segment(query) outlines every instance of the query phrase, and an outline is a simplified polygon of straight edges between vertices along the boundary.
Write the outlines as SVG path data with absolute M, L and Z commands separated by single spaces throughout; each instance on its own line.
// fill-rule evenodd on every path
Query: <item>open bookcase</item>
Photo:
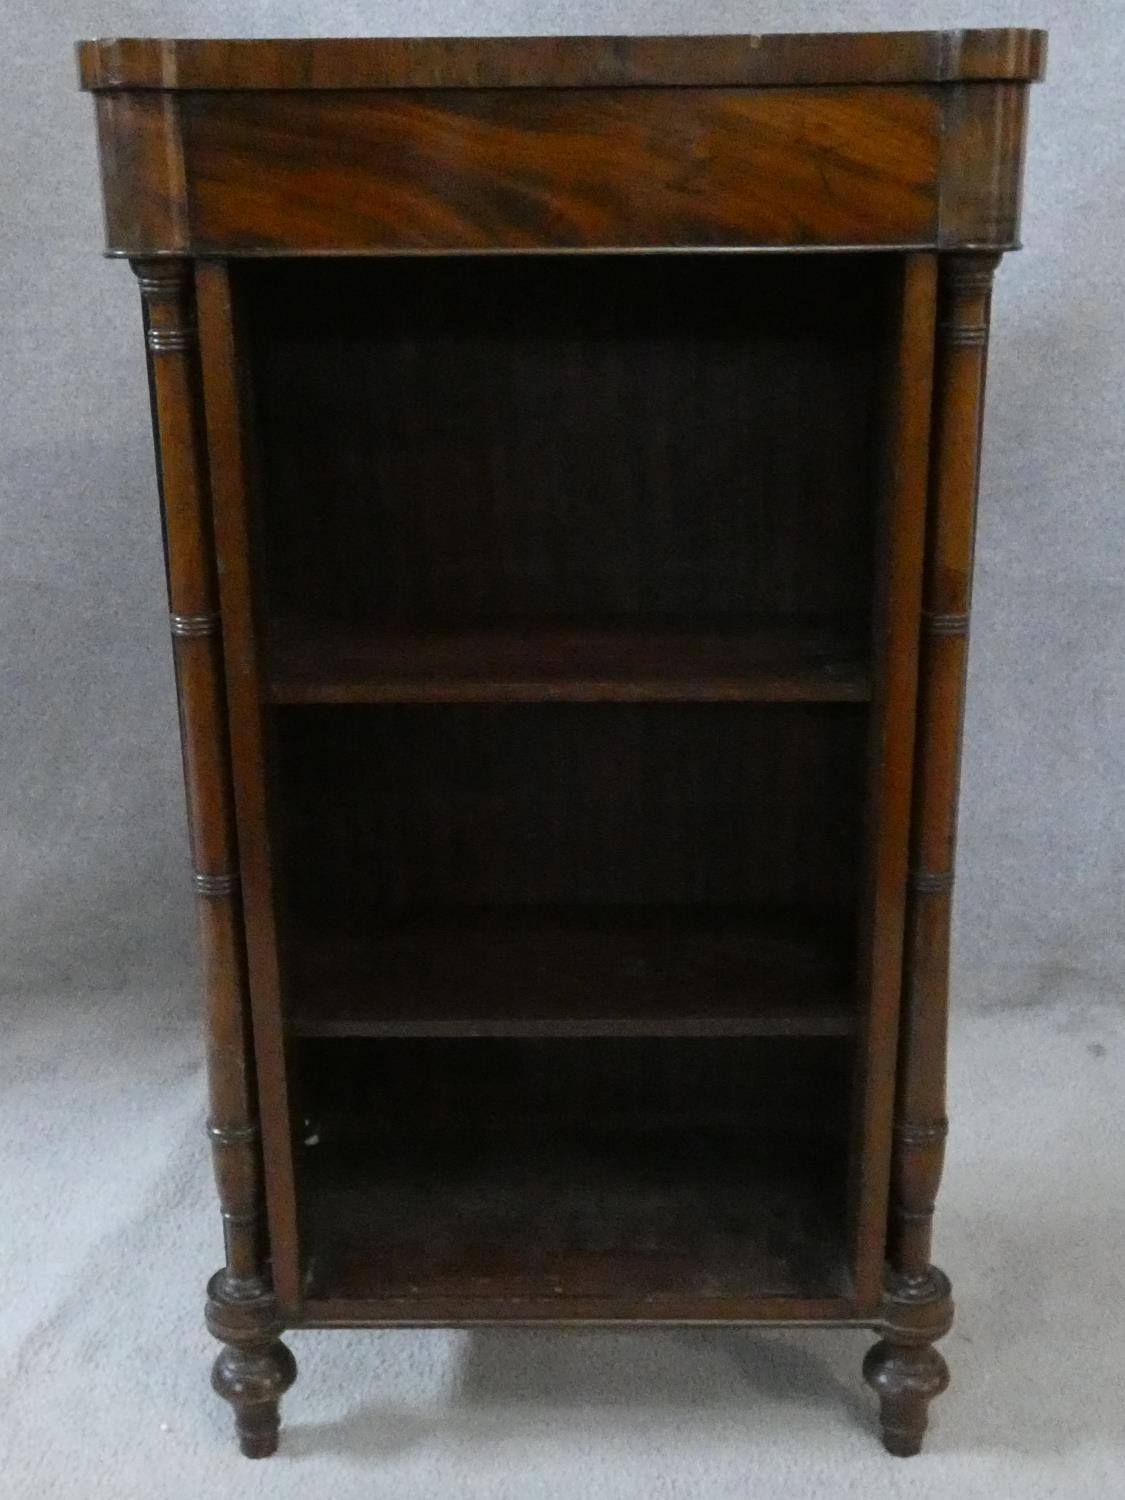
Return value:
M 209 1283 L 208 1324 L 224 1345 L 213 1374 L 251 1457 L 271 1453 L 294 1362 L 279 1333 L 298 1326 L 665 1323 L 862 1325 L 881 1333 L 866 1365 L 892 1453 L 915 1453 L 947 1369 L 933 1346 L 952 1320 L 949 1282 L 930 1260 L 930 1223 L 943 1153 L 946 977 L 961 708 L 991 270 L 1016 239 L 1026 84 L 1042 70 L 1042 34 L 1008 31 L 829 37 L 83 44 L 82 81 L 96 93 L 111 252 L 132 258 L 144 301 L 192 836 L 208 973 L 212 1142 L 226 1230 L 226 1265 Z
M 693 1318 L 742 1315 L 757 1302 L 831 1303 L 852 1292 L 860 1249 L 863 1053 L 871 986 L 861 971 L 871 927 L 871 859 L 881 837 L 881 786 L 868 775 L 871 741 L 886 732 L 879 658 L 888 629 L 874 585 L 887 521 L 886 457 L 904 264 L 892 256 L 735 260 L 686 254 L 243 263 L 233 277 L 255 448 L 250 530 L 280 951 L 280 998 L 293 1082 L 298 1276 L 310 1316 L 334 1319 L 353 1301 L 371 1318 L 443 1316 L 452 1298 L 479 1299 L 489 1316 L 581 1307 L 605 1317 L 673 1309 Z

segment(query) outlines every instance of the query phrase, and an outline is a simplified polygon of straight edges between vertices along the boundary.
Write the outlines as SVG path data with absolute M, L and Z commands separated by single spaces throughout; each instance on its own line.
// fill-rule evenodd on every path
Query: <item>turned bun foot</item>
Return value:
M 885 1287 L 882 1338 L 868 1353 L 863 1364 L 864 1378 L 879 1397 L 883 1442 L 888 1452 L 901 1458 L 919 1453 L 927 1427 L 929 1403 L 948 1388 L 949 1372 L 945 1360 L 932 1345 L 951 1329 L 954 1309 L 949 1281 L 942 1271 L 932 1265 L 918 1272 L 889 1272 Z
M 943 1356 L 931 1346 L 901 1346 L 882 1340 L 868 1352 L 863 1365 L 864 1378 L 879 1396 L 883 1444 L 888 1452 L 899 1457 L 913 1456 L 920 1451 L 927 1426 L 929 1402 L 948 1388 L 949 1372 Z
M 259 1284 L 242 1285 L 220 1271 L 211 1281 L 206 1312 L 209 1331 L 224 1344 L 212 1368 L 212 1388 L 233 1407 L 240 1450 L 248 1458 L 263 1458 L 275 1453 L 278 1444 L 280 1399 L 296 1379 L 296 1362 L 292 1353 L 279 1337 L 281 1326 L 273 1295 Z
M 212 1386 L 233 1408 L 240 1450 L 248 1458 L 266 1458 L 276 1451 L 280 1424 L 280 1398 L 296 1378 L 296 1363 L 291 1351 L 279 1340 L 275 1338 L 258 1346 L 225 1346 L 216 1358 L 212 1373 Z

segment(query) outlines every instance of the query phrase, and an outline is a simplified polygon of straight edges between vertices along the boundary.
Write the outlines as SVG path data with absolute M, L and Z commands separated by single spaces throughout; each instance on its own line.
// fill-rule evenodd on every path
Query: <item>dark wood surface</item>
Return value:
M 1027 85 L 1042 73 L 1046 40 L 1040 32 L 1011 30 L 820 36 L 242 42 L 123 40 L 80 45 L 82 84 L 95 92 L 110 253 L 260 254 L 711 247 L 735 249 L 1008 246 L 1017 243 Z
M 279 865 L 288 908 L 294 917 L 333 911 L 379 912 L 451 906 L 742 906 L 768 910 L 855 910 L 862 877 L 867 711 L 858 704 L 508 704 L 504 705 L 322 706 L 278 709 L 274 790 L 281 827 Z
M 513 630 L 388 633 L 343 625 L 328 630 L 296 620 L 280 623 L 271 639 L 267 697 L 277 704 L 559 702 L 864 702 L 871 696 L 870 672 L 862 643 L 822 630 L 772 626 L 738 632 L 613 630 Z
M 565 1318 L 573 1305 L 583 1318 L 612 1316 L 647 1306 L 650 1316 L 729 1317 L 758 1303 L 838 1312 L 851 1287 L 843 1209 L 846 1150 L 839 1107 L 848 1089 L 849 1044 L 836 1040 L 539 1040 L 531 1042 L 479 1040 L 307 1044 L 304 1099 L 308 1121 L 300 1171 L 308 1203 L 308 1301 L 332 1307 L 351 1300 L 368 1320 L 427 1319 L 437 1307 L 458 1303 L 461 1317 Z
M 871 33 L 463 38 L 378 38 L 249 40 L 121 38 L 77 42 L 81 86 L 86 89 L 253 90 L 553 87 L 606 88 L 665 86 L 872 84 L 1040 78 L 1046 61 L 1046 32 L 1015 28 Z
M 258 1097 L 251 1044 L 248 984 L 216 574 L 205 422 L 198 359 L 194 288 L 189 263 L 165 261 L 135 263 L 141 294 L 153 416 L 193 870 L 192 882 L 198 900 L 205 983 L 209 1103 L 207 1127 L 224 1226 L 225 1266 L 208 1282 L 207 1326 L 224 1344 L 211 1372 L 215 1390 L 233 1404 L 241 1451 L 252 1458 L 269 1455 L 277 1445 L 280 1398 L 296 1376 L 292 1354 L 276 1336 L 281 1330 L 264 1231 L 263 1174 Z
M 793 1144 L 830 1157 L 843 1194 L 847 1147 L 846 1103 L 851 1091 L 854 1044 L 848 1037 L 713 1037 L 673 1038 L 624 1036 L 604 1038 L 352 1038 L 344 1046 L 334 1039 L 305 1038 L 300 1049 L 301 1068 L 296 1078 L 302 1125 L 297 1145 L 314 1135 L 351 1154 L 364 1153 L 372 1141 L 390 1133 L 400 1143 L 416 1133 L 505 1130 L 515 1137 L 523 1130 L 726 1129 L 788 1137 Z
M 948 1278 L 931 1264 L 931 1224 L 944 1161 L 946 1040 L 950 938 L 958 785 L 985 373 L 995 255 L 951 256 L 942 267 L 935 373 L 934 428 L 919 670 L 918 742 L 911 843 L 910 905 L 907 916 L 888 1256 L 888 1326 L 883 1340 L 870 1352 L 864 1374 L 880 1396 L 885 1441 L 892 1452 L 907 1455 L 919 1452 L 926 1428 L 929 1401 L 945 1389 L 949 1376 L 943 1357 L 930 1345 L 951 1326 L 953 1309 Z
M 693 1036 L 850 1035 L 856 1027 L 849 931 L 836 914 L 767 917 L 744 911 L 649 908 L 413 913 L 368 920 L 360 930 L 301 931 L 291 935 L 288 1022 L 292 1031 L 309 1036 Z
M 280 974 L 273 845 L 276 821 L 269 749 L 270 727 L 261 711 L 257 637 L 256 574 L 260 565 L 252 535 L 251 502 L 254 435 L 250 428 L 245 386 L 248 372 L 242 359 L 228 270 L 221 263 L 195 266 L 216 556 L 223 564 L 218 570 L 227 696 L 230 707 L 229 751 L 240 852 L 240 875 L 250 989 L 255 1080 L 260 1102 L 274 1290 L 282 1306 L 290 1309 L 297 1300 L 298 1284 L 294 1266 L 296 1235 L 296 1206 L 292 1167 L 289 1074 L 280 1009 Z
M 244 1453 L 271 1453 L 294 1363 L 278 1336 L 285 1326 L 638 1322 L 863 1323 L 881 1333 L 865 1364 L 892 1454 L 915 1453 L 949 1372 L 933 1345 L 951 1327 L 951 1286 L 931 1261 L 930 1226 L 942 1166 L 953 848 L 991 276 L 1000 252 L 1018 243 L 1028 84 L 1043 73 L 1044 34 L 1009 30 L 837 36 L 244 41 L 115 40 L 80 44 L 80 76 L 95 98 L 110 253 L 133 256 L 143 295 L 192 846 L 205 943 L 211 1126 L 227 1256 L 207 1290 L 216 1390 L 232 1403 Z
M 322 1151 L 307 1171 L 311 1232 L 306 1296 L 313 1302 L 357 1301 L 372 1315 L 426 1318 L 429 1304 L 456 1300 L 470 1317 L 476 1302 L 505 1305 L 511 1314 L 526 1317 L 529 1303 L 548 1304 L 557 1319 L 572 1300 L 601 1303 L 606 1316 L 622 1304 L 674 1302 L 706 1317 L 711 1302 L 720 1315 L 755 1297 L 787 1300 L 843 1298 L 850 1288 L 841 1220 L 826 1208 L 834 1185 L 815 1155 L 802 1159 L 783 1143 L 731 1132 L 656 1130 L 644 1132 L 523 1132 L 515 1142 L 506 1132 L 375 1141 L 359 1160 Z
M 180 141 L 188 170 L 184 211 L 197 252 L 290 247 L 296 233 L 303 248 L 323 252 L 647 247 L 922 244 L 937 235 L 941 109 L 933 90 L 891 87 L 811 90 L 557 90 L 378 93 L 229 93 L 184 95 L 179 110 Z
M 863 1297 L 879 1297 L 885 1251 L 896 1056 L 897 1015 L 900 996 L 912 783 L 918 642 L 925 535 L 937 263 L 932 255 L 906 257 L 896 289 L 896 336 L 887 367 L 889 413 L 881 479 L 882 497 L 876 543 L 882 564 L 875 587 L 873 657 L 876 669 L 868 745 L 867 824 L 859 940 L 859 991 L 868 998 L 861 1010 L 861 1040 L 852 1211 L 859 1285 Z
M 268 616 L 399 631 L 627 627 L 662 633 L 683 623 L 696 630 L 797 625 L 870 640 L 874 537 L 886 412 L 884 365 L 897 329 L 895 259 L 881 256 L 738 259 L 680 256 L 453 258 L 236 265 L 234 278 L 246 305 L 246 364 L 252 366 Z M 803 425 L 815 415 L 815 442 Z

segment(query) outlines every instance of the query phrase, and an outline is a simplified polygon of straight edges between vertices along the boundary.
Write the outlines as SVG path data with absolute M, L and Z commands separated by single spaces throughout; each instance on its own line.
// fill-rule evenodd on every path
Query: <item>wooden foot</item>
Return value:
M 206 1314 L 209 1330 L 224 1343 L 212 1369 L 212 1388 L 232 1406 L 241 1452 L 248 1458 L 264 1458 L 275 1452 L 278 1443 L 280 1399 L 296 1379 L 296 1364 L 293 1354 L 278 1336 L 281 1331 L 273 1295 L 256 1286 L 242 1287 L 232 1283 L 224 1271 L 211 1278 Z
M 271 1339 L 258 1346 L 224 1346 L 213 1365 L 212 1384 L 217 1393 L 232 1404 L 241 1451 L 246 1457 L 259 1458 L 271 1455 L 277 1447 L 280 1422 L 279 1409 L 280 1397 L 294 1382 L 297 1366 L 291 1351 L 279 1339 Z
M 944 1392 L 949 1383 L 949 1367 L 933 1345 L 952 1325 L 953 1305 L 948 1278 L 934 1266 L 920 1274 L 890 1276 L 885 1290 L 883 1337 L 868 1353 L 863 1364 L 864 1378 L 879 1396 L 883 1442 L 888 1452 L 901 1458 L 919 1453 L 927 1426 L 929 1401 Z
M 920 1451 L 927 1424 L 929 1402 L 947 1388 L 949 1381 L 948 1367 L 941 1354 L 931 1346 L 899 1346 L 884 1338 L 868 1352 L 863 1365 L 864 1378 L 879 1395 L 883 1444 L 888 1452 L 899 1457 L 913 1456 Z

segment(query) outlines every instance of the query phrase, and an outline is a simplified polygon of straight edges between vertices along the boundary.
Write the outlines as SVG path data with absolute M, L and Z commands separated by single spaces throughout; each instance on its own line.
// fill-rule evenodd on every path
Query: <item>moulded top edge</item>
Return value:
M 440 88 L 677 87 L 846 85 L 1040 79 L 1045 67 L 1047 32 L 1038 29 L 1006 28 L 862 33 L 465 38 L 205 39 L 107 38 L 77 42 L 80 84 L 83 89 L 244 90 Z

